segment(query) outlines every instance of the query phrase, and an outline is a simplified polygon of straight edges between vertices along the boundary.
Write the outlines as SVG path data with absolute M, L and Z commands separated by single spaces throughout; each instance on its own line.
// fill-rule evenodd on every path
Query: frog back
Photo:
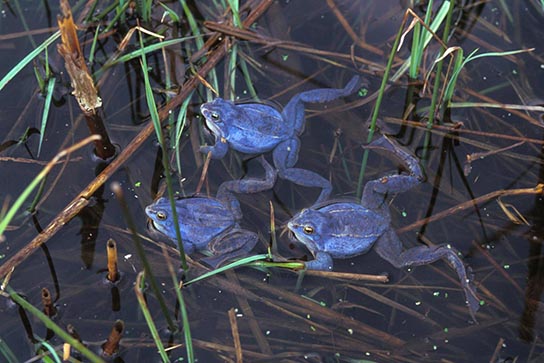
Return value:
M 293 134 L 293 129 L 283 118 L 281 114 L 272 106 L 261 104 L 241 104 L 236 106 L 239 109 L 241 117 L 231 121 L 229 128 L 229 134 L 228 141 L 236 150 L 246 153 L 263 153 L 271 150 L 281 142 L 290 138 Z
M 319 209 L 319 211 L 327 216 L 329 223 L 320 231 L 322 240 L 323 252 L 327 252 L 334 258 L 347 258 L 362 254 L 368 251 L 376 241 L 390 226 L 389 216 L 380 214 L 357 203 L 349 202 L 339 202 L 330 204 Z
M 225 231 L 234 227 L 237 222 L 230 210 L 225 204 L 215 198 L 201 197 L 189 197 L 191 198 L 181 199 L 176 203 L 176 208 L 178 212 L 180 229 L 183 238 L 193 243 L 197 249 L 204 249 L 211 240 Z

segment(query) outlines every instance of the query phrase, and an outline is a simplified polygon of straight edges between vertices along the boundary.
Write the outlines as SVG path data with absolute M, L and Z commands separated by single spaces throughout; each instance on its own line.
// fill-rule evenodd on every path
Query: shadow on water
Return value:
M 474 60 L 461 73 L 451 109 L 437 113 L 446 116 L 432 128 L 430 145 L 424 145 L 432 82 L 422 77 L 410 80 L 405 76 L 387 86 L 380 113 L 380 126 L 418 156 L 427 155 L 423 165 L 427 181 L 407 192 L 390 198 L 392 222 L 405 246 L 448 243 L 456 247 L 472 270 L 480 298 L 485 302 L 472 322 L 457 277 L 445 262 L 397 270 L 374 252 L 335 262 L 335 271 L 354 275 L 306 275 L 297 290 L 298 274 L 286 269 L 242 267 L 182 288 L 196 356 L 200 362 L 236 361 L 237 350 L 247 362 L 537 362 L 544 357 L 542 306 L 544 275 L 542 244 L 544 209 L 542 195 L 527 190 L 544 181 L 542 155 L 542 111 L 525 107 L 542 104 L 542 10 L 536 2 L 468 2 L 454 13 L 455 30 L 449 44 L 463 47 L 466 55 L 478 47 L 481 53 L 536 47 L 535 52 Z M 176 135 L 179 106 L 163 117 L 168 153 L 159 148 L 155 135 L 148 137 L 89 199 L 87 204 L 41 247 L 43 253 L 30 253 L 12 274 L 9 285 L 39 309 L 43 288 L 48 288 L 58 312 L 52 319 L 64 330 L 68 324 L 89 348 L 97 353 L 118 319 L 125 322 L 117 361 L 160 361 L 133 289 L 137 274 L 143 269 L 110 183 L 119 182 L 144 243 L 144 248 L 169 309 L 181 328 L 180 308 L 165 261 L 179 268 L 179 253 L 167 239 L 148 232 L 145 208 L 165 189 L 163 156 L 167 158 L 177 193 L 189 197 L 197 190 L 205 156 L 199 152 L 200 145 L 214 143 L 200 113 L 200 105 L 217 97 L 209 90 L 214 87 L 221 97 L 239 102 L 261 102 L 276 106 L 285 105 L 296 93 L 316 88 L 342 88 L 355 73 L 366 77 L 365 86 L 356 94 L 325 104 L 308 104 L 297 167 L 308 169 L 332 181 L 332 198 L 354 198 L 371 113 L 390 50 L 404 14 L 403 1 L 274 1 L 256 23 L 245 30 L 232 26 L 232 13 L 216 6 L 220 1 L 168 1 L 153 7 L 147 22 L 132 2 L 118 11 L 84 2 L 72 5 L 82 49 L 94 74 L 103 104 L 102 114 L 113 143 L 125 151 L 150 121 L 140 56 L 111 65 L 112 59 L 140 49 L 136 32 L 122 51 L 118 48 L 126 33 L 140 21 L 143 28 L 165 37 L 164 41 L 188 37 L 183 41 L 146 55 L 156 105 L 162 110 L 192 81 L 198 86 L 188 101 L 186 127 Z M 88 136 L 60 56 L 52 44 L 46 58 L 43 52 L 0 91 L 0 183 L 2 204 L 10 205 L 56 153 Z M 33 214 L 27 213 L 31 197 L 11 222 L 0 245 L 0 268 L 45 228 L 102 171 L 91 156 L 93 147 L 87 146 L 52 168 Z M 270 239 L 270 202 L 274 207 L 279 255 L 289 259 L 312 260 L 309 250 L 280 233 L 286 222 L 301 209 L 310 206 L 321 191 L 279 179 L 273 190 L 239 197 L 244 217 L 240 226 L 259 233 L 260 240 L 252 253 L 265 253 Z M 0 3 L 0 78 L 40 43 L 55 32 L 53 16 L 59 12 L 58 4 L 46 1 L 35 7 L 23 1 Z M 60 350 L 64 342 L 30 313 L 0 295 L 0 361 L 21 362 L 36 358 L 41 339 Z M 200 193 L 213 197 L 223 181 L 247 176 L 259 177 L 263 170 L 244 155 L 230 150 L 222 160 L 212 160 Z M 144 295 L 171 360 L 186 359 L 182 332 L 169 332 L 155 295 L 144 289 Z M 105 283 L 106 243 L 112 237 L 117 243 L 121 279 L 116 285 Z M 202 54 L 181 4 L 186 2 L 206 40 L 214 29 L 226 33 Z M 389 159 L 371 151 L 364 181 L 376 179 L 398 166 Z M 47 98 L 41 93 L 36 74 L 55 76 L 55 87 L 45 132 L 40 129 Z M 195 75 L 221 50 L 218 42 L 230 48 L 205 79 Z M 199 262 L 202 253 L 191 254 L 187 281 L 207 271 Z M 428 72 L 440 47 L 432 42 L 420 68 Z M 407 39 L 394 59 L 394 72 L 411 53 Z M 357 280 L 361 274 L 389 274 L 389 283 Z M 156 36 L 147 34 L 145 43 L 158 43 Z M 427 5 L 414 9 L 421 17 Z M 250 13 L 242 5 L 241 20 Z M 42 135 L 41 155 L 36 156 Z

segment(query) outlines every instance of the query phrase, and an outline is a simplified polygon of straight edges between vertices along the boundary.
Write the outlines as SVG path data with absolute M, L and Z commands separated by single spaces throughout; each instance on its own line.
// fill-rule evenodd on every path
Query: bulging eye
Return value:
M 314 228 L 308 225 L 307 225 L 303 227 L 303 232 L 308 235 L 313 234 L 314 230 Z
M 215 121 L 219 121 L 220 119 L 220 117 L 218 113 L 214 112 L 212 112 L 210 116 L 211 116 L 211 118 Z
M 156 215 L 158 219 L 162 221 L 162 220 L 166 220 L 167 216 L 166 213 L 162 212 L 157 212 L 157 214 Z

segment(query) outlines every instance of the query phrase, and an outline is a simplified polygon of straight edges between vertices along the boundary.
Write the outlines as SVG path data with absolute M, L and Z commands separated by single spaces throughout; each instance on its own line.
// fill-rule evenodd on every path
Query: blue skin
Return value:
M 424 179 L 417 159 L 394 141 L 386 137 L 382 137 L 372 143 L 366 148 L 385 150 L 399 158 L 409 170 L 410 174 L 395 174 L 386 176 L 366 183 L 361 202 L 331 202 L 303 210 L 293 217 L 287 225 L 292 234 L 291 238 L 301 242 L 309 249 L 315 259 L 305 264 L 308 269 L 323 270 L 333 270 L 333 258 L 349 258 L 366 253 L 374 246 L 378 254 L 397 268 L 429 264 L 439 259 L 445 259 L 457 272 L 472 318 L 479 307 L 479 300 L 470 281 L 472 276 L 470 268 L 468 274 L 457 250 L 448 245 L 420 246 L 405 250 L 399 238 L 391 225 L 390 209 L 385 201 L 385 196 L 406 191 L 418 184 Z
M 175 202 L 184 250 L 186 254 L 205 250 L 211 252 L 213 256 L 202 259 L 206 263 L 215 268 L 227 260 L 247 255 L 253 248 L 258 241 L 257 233 L 241 229 L 238 223 L 242 217 L 240 205 L 233 193 L 254 193 L 273 188 L 278 172 L 261 156 L 258 160 L 266 171 L 266 178 L 262 180 L 249 178 L 238 181 L 227 181 L 220 185 L 216 198 L 197 196 L 180 199 Z M 167 198 L 160 198 L 145 209 L 146 213 L 151 220 L 154 228 L 174 241 L 176 240 L 176 234 L 170 202 Z
M 305 125 L 304 108 L 304 103 L 323 103 L 347 96 L 358 90 L 360 83 L 360 77 L 355 75 L 343 89 L 316 89 L 299 93 L 292 97 L 281 113 L 270 105 L 255 103 L 241 104 L 237 105 L 230 101 L 217 98 L 211 102 L 201 105 L 201 112 L 204 116 L 207 127 L 215 137 L 215 146 L 201 146 L 200 151 L 204 153 L 212 152 L 212 157 L 216 159 L 224 158 L 229 148 L 248 154 L 261 154 L 272 150 L 274 163 L 280 178 L 289 180 L 296 184 L 309 187 L 318 187 L 322 190 L 316 202 L 321 202 L 327 199 L 330 194 L 332 187 L 329 181 L 316 173 L 305 169 L 293 168 L 297 161 L 300 147 L 299 137 L 302 133 Z

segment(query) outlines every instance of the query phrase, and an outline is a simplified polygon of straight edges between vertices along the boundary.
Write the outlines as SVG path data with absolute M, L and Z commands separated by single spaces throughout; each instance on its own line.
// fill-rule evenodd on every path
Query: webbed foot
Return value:
M 330 195 L 332 191 L 332 186 L 329 181 L 318 174 L 312 171 L 304 169 L 296 168 L 290 168 L 279 172 L 280 178 L 288 180 L 296 184 L 307 187 L 314 187 L 321 188 L 321 192 L 317 199 L 312 205 L 321 203 L 326 201 Z
M 430 264 L 440 259 L 445 259 L 452 268 L 456 271 L 464 293 L 471 317 L 476 321 L 475 315 L 480 306 L 480 301 L 476 294 L 476 290 L 472 283 L 472 272 L 469 266 L 466 268 L 457 250 L 449 245 L 425 246 L 414 247 L 403 251 L 402 245 L 396 233 L 392 229 L 385 232 L 377 241 L 375 249 L 378 254 L 397 268 Z
M 297 161 L 300 145 L 300 141 L 296 136 L 279 144 L 273 151 L 273 156 L 274 164 L 278 170 L 278 174 L 280 178 L 288 180 L 298 185 L 309 187 L 314 187 L 321 188 L 322 190 L 318 198 L 314 204 L 324 202 L 329 196 L 332 191 L 332 186 L 329 181 L 313 171 L 299 168 L 293 168 Z
M 305 122 L 304 115 L 304 103 L 323 103 L 332 101 L 352 94 L 360 88 L 361 82 L 361 76 L 355 75 L 343 89 L 325 88 L 315 89 L 302 92 L 292 97 L 282 112 L 284 119 L 292 123 L 297 135 L 300 135 L 303 131 Z
M 331 101 L 339 98 L 348 96 L 352 94 L 357 91 L 360 87 L 361 83 L 361 77 L 355 74 L 343 89 L 327 88 L 315 89 L 303 92 L 298 95 L 302 102 L 315 103 L 323 103 Z

